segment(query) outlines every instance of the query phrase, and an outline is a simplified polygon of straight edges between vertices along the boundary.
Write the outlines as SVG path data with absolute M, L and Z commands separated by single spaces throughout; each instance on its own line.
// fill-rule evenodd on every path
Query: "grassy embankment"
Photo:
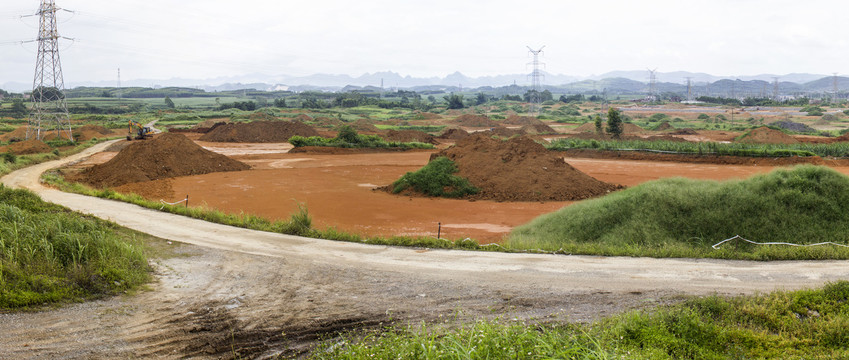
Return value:
M 580 254 L 667 257 L 716 258 L 766 260 L 791 259 L 849 259 L 849 248 L 830 245 L 813 247 L 761 246 L 738 242 L 726 244 L 719 250 L 712 249 L 711 245 L 736 235 L 758 242 L 783 242 L 809 244 L 829 241 L 849 245 L 846 236 L 849 231 L 849 177 L 828 168 L 809 165 L 777 170 L 748 179 L 719 182 L 673 178 L 649 182 L 596 199 L 584 201 L 540 217 L 516 229 L 509 235 L 508 244 L 511 248 L 534 248 Z
M 696 143 L 690 142 L 659 141 L 624 140 L 560 139 L 552 142 L 547 147 L 553 150 L 584 149 L 610 150 L 612 151 L 635 150 L 667 152 L 702 155 L 718 155 L 760 157 L 814 156 L 841 158 L 849 157 L 849 143 L 815 144 L 809 143 L 787 144 L 761 144 L 700 142 Z
M 36 194 L 22 190 L 11 190 L 0 185 L 0 310 L 24 308 L 45 304 L 69 301 L 76 301 L 114 294 L 133 289 L 149 280 L 149 269 L 143 245 L 129 232 L 104 221 L 74 213 L 62 207 L 41 201 Z
M 402 142 L 386 141 L 382 137 L 375 135 L 365 135 L 359 134 L 352 128 L 346 125 L 340 128 L 338 135 L 334 138 L 326 138 L 318 136 L 307 137 L 299 136 L 294 136 L 289 139 L 289 143 L 296 147 L 314 146 L 323 147 L 355 148 L 388 149 L 388 148 L 409 149 L 433 149 L 435 145 L 417 142 Z
M 472 324 L 460 324 L 456 330 L 439 330 L 445 327 L 427 326 L 388 329 L 371 333 L 354 332 L 325 343 L 313 352 L 312 359 L 519 359 L 548 359 L 552 358 L 577 359 L 715 359 L 741 358 L 784 359 L 829 359 L 849 357 L 849 285 L 848 281 L 827 284 L 823 289 L 773 293 L 728 299 L 716 296 L 689 299 L 680 304 L 649 310 L 632 312 L 605 319 L 591 325 L 563 324 L 533 324 L 483 321 Z

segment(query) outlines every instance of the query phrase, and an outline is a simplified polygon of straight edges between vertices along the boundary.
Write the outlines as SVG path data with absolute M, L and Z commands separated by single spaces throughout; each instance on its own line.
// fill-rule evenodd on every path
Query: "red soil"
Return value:
M 461 139 L 469 136 L 468 132 L 462 129 L 456 128 L 450 128 L 445 130 L 442 134 L 437 137 L 438 139 L 455 140 Z
M 454 118 L 453 123 L 461 126 L 472 127 L 495 127 L 500 126 L 500 124 L 486 116 L 482 115 L 463 114 L 455 119 Z
M 50 152 L 52 149 L 47 145 L 43 142 L 39 140 L 26 140 L 12 143 L 6 147 L 6 151 L 7 151 L 16 155 L 22 155 L 42 153 Z
M 780 131 L 768 128 L 769 127 L 760 127 L 747 132 L 739 142 L 744 143 L 753 143 L 776 144 L 794 144 L 800 142 L 794 138 Z
M 410 130 L 402 130 L 398 131 L 394 130 L 388 130 L 382 137 L 388 141 L 401 142 L 416 142 L 427 143 L 436 145 L 439 142 L 433 136 L 422 131 Z
M 310 136 L 319 136 L 318 132 L 309 126 L 299 122 L 277 121 L 257 121 L 249 123 L 237 123 L 214 126 L 210 131 L 199 139 L 203 141 L 220 142 L 255 143 L 278 143 L 287 142 L 290 137 L 297 135 L 309 137 Z
M 248 170 L 250 166 L 222 155 L 204 149 L 181 134 L 164 133 L 151 139 L 133 142 L 118 153 L 114 158 L 103 164 L 92 167 L 77 174 L 68 176 L 71 180 L 85 183 L 97 187 L 114 187 L 132 183 L 182 176 L 205 174 L 213 172 Z
M 549 151 L 528 137 L 519 137 L 504 141 L 494 139 L 485 134 L 475 134 L 458 141 L 456 145 L 433 155 L 431 159 L 441 156 L 445 156 L 454 161 L 458 169 L 458 175 L 467 179 L 482 191 L 469 198 L 502 201 L 563 201 L 578 200 L 603 195 L 621 188 L 621 186 L 605 183 L 589 176 L 567 164 L 559 154 Z

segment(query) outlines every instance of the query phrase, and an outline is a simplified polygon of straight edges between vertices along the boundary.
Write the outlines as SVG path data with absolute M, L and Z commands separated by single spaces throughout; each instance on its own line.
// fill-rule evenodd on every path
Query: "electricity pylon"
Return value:
M 37 14 L 40 18 L 38 41 L 38 50 L 32 94 L 32 112 L 30 116 L 27 132 L 27 139 L 41 140 L 48 131 L 45 127 L 53 127 L 56 131 L 58 138 L 73 141 L 73 137 L 70 127 L 70 122 L 65 95 L 64 82 L 59 53 L 59 42 L 60 36 L 57 29 L 56 12 L 61 9 L 56 7 L 54 0 L 42 0 Z
M 529 76 L 532 82 L 532 90 L 530 94 L 530 105 L 529 112 L 531 116 L 537 116 L 540 109 L 541 101 L 540 95 L 541 85 L 540 77 L 543 77 L 539 69 L 540 64 L 539 59 L 539 55 L 545 46 L 543 46 L 536 51 L 528 46 L 529 51 L 533 56 L 534 61 L 528 65 L 533 65 L 533 71 Z

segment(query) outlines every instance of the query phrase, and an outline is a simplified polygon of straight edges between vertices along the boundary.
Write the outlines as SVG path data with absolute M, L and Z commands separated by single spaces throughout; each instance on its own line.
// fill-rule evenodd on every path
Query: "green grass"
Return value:
M 550 214 L 544 215 L 525 225 L 516 228 L 508 237 L 508 246 L 515 249 L 527 248 L 585 254 L 666 257 L 704 257 L 764 260 L 789 259 L 849 259 L 849 249 L 830 245 L 815 247 L 761 246 L 738 243 L 730 244 L 718 250 L 711 249 L 711 245 L 736 235 L 758 242 L 786 242 L 806 244 L 830 241 L 846 245 L 849 231 L 849 178 L 829 168 L 808 165 L 778 170 L 746 180 L 733 180 L 721 182 L 676 178 L 653 181 L 600 198 L 577 203 Z
M 689 299 L 675 305 L 613 316 L 590 325 L 533 323 L 498 321 L 479 321 L 472 324 L 453 324 L 453 329 L 434 324 L 415 327 L 395 327 L 369 332 L 353 332 L 324 343 L 312 352 L 311 359 L 622 359 L 829 359 L 849 357 L 849 281 L 828 284 L 820 289 L 783 292 L 733 298 L 713 296 Z
M 437 197 L 457 198 L 472 194 L 477 194 L 480 190 L 473 186 L 467 179 L 454 175 L 458 170 L 455 163 L 448 158 L 443 156 L 433 160 L 417 171 L 413 172 L 408 172 L 399 179 L 392 183 L 392 192 L 396 194 L 409 189 L 428 196 Z
M 806 143 L 792 144 L 748 144 L 744 143 L 686 142 L 663 141 L 626 140 L 560 139 L 552 142 L 547 147 L 553 150 L 584 149 L 592 149 L 618 151 L 648 151 L 677 153 L 701 155 L 717 155 L 758 157 L 818 156 L 840 158 L 849 157 L 849 143 L 815 144 Z
M 318 136 L 307 137 L 299 136 L 294 136 L 289 139 L 289 143 L 296 147 L 312 146 L 325 147 L 354 148 L 363 148 L 386 149 L 392 148 L 401 149 L 433 149 L 435 145 L 417 142 L 401 142 L 387 141 L 376 135 L 364 135 L 358 134 L 349 126 L 344 126 L 340 129 L 338 137 L 332 138 L 326 138 Z
M 27 308 L 47 304 L 82 300 L 120 293 L 137 287 L 150 280 L 149 269 L 143 244 L 133 238 L 132 234 L 107 222 L 75 213 L 59 206 L 43 202 L 36 194 L 22 190 L 11 190 L 0 185 L 0 310 Z

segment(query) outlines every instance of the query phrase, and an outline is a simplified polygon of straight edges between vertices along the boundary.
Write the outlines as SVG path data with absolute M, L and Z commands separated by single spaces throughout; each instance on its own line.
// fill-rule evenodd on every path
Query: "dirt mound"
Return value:
M 42 153 L 50 152 L 52 149 L 47 145 L 43 142 L 39 140 L 28 140 L 11 143 L 5 150 L 16 155 L 24 155 Z
M 674 130 L 674 127 L 667 121 L 665 121 L 660 124 L 653 130 L 658 131 Z
M 90 140 L 94 138 L 102 138 L 106 136 L 112 135 L 112 131 L 101 126 L 93 125 L 86 125 L 81 127 L 74 130 L 73 133 L 77 141 L 86 141 Z
M 501 126 L 497 126 L 483 132 L 489 134 L 490 136 L 495 135 L 507 138 L 518 135 L 522 135 L 525 133 L 519 129 L 512 129 Z
M 557 131 L 552 128 L 545 123 L 539 122 L 541 123 L 525 125 L 521 129 L 521 131 L 526 134 L 530 134 L 534 135 L 539 134 L 557 134 Z
M 583 199 L 603 195 L 623 187 L 602 182 L 574 168 L 564 161 L 561 154 L 549 151 L 528 137 L 518 137 L 505 141 L 494 139 L 482 132 L 458 141 L 456 145 L 433 155 L 431 159 L 441 156 L 445 156 L 453 160 L 458 168 L 458 175 L 466 178 L 482 191 L 470 198 L 502 201 L 566 201 Z
M 768 128 L 769 127 L 759 127 L 744 134 L 738 142 L 745 143 L 783 144 L 793 144 L 798 143 L 798 140 L 780 131 Z
M 337 118 L 325 117 L 317 117 L 314 121 L 314 126 L 319 127 L 333 128 L 340 125 L 342 125 L 345 123 L 343 121 Z
M 309 126 L 299 122 L 277 121 L 256 121 L 258 122 L 225 124 L 218 126 L 214 126 L 210 131 L 200 138 L 201 141 L 220 142 L 249 143 L 280 143 L 287 142 L 289 138 L 296 135 L 308 137 L 313 136 L 319 136 L 318 132 Z
M 416 142 L 427 143 L 436 145 L 439 142 L 431 135 L 421 131 L 411 130 L 402 130 L 398 131 L 394 130 L 388 130 L 382 137 L 388 141 L 401 142 Z
M 697 135 L 699 134 L 696 130 L 688 128 L 682 128 L 684 129 L 679 129 L 672 132 L 669 134 L 676 135 Z
M 248 170 L 250 166 L 222 155 L 204 149 L 181 134 L 164 133 L 151 139 L 132 142 L 108 162 L 94 166 L 75 175 L 70 176 L 71 180 L 83 182 L 96 187 L 115 187 L 127 184 L 183 176 L 205 174 L 215 172 Z
M 304 114 L 300 114 L 293 118 L 293 121 L 302 122 L 309 122 L 313 121 L 313 118 L 308 115 Z
M 369 132 L 376 133 L 382 131 L 374 125 L 373 121 L 366 119 L 359 119 L 350 125 L 351 127 L 359 132 Z
M 500 124 L 486 116 L 482 115 L 463 114 L 453 120 L 453 123 L 461 126 L 474 127 L 495 127 L 500 126 Z
M 0 137 L 0 141 L 6 142 L 15 141 L 20 141 L 26 139 L 27 131 L 27 126 L 25 125 L 19 127 L 12 131 L 1 136 Z
M 428 112 L 418 112 L 414 114 L 413 119 L 420 120 L 436 120 L 441 119 L 441 116 L 437 114 Z
M 439 139 L 458 140 L 469 136 L 468 132 L 462 129 L 458 128 L 447 128 L 442 134 L 438 136 Z
M 540 120 L 533 117 L 513 115 L 509 115 L 503 122 L 504 124 L 517 125 L 522 125 L 520 126 L 528 125 L 545 124 Z

